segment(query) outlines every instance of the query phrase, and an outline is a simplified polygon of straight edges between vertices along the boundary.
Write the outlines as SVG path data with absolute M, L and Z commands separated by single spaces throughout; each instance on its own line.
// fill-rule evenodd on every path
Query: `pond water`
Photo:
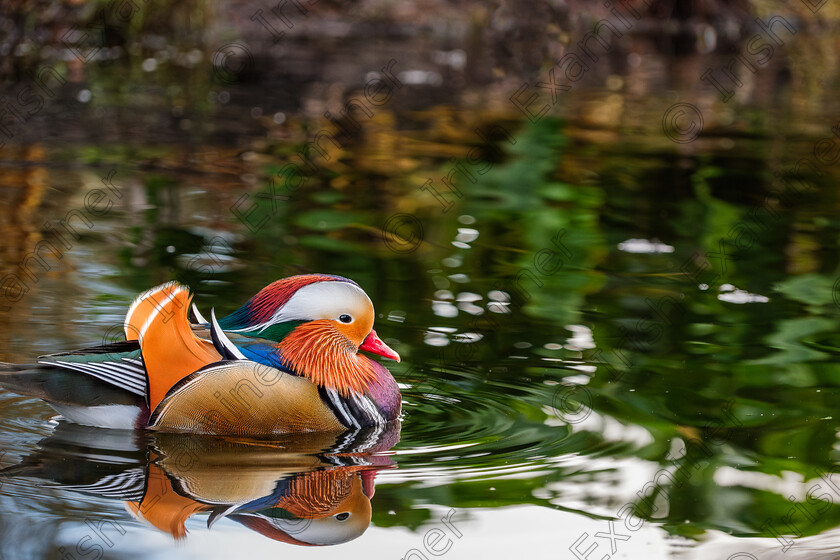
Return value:
M 190 286 L 201 311 L 231 312 L 267 283 L 296 273 L 323 272 L 354 278 L 370 295 L 377 310 L 376 331 L 403 359 L 387 365 L 401 386 L 404 413 L 400 425 L 352 438 L 306 434 L 267 441 L 109 431 L 70 424 L 41 401 L 0 391 L 0 492 L 0 558 L 212 558 L 293 554 L 297 557 L 499 558 L 536 553 L 562 558 L 830 558 L 840 547 L 840 480 L 837 469 L 840 404 L 840 229 L 837 35 L 838 9 L 756 2 L 716 13 L 698 12 L 682 24 L 653 9 L 638 20 L 625 11 L 624 32 L 607 44 L 577 42 L 612 14 L 544 4 L 361 3 L 355 10 L 328 2 L 288 9 L 285 21 L 260 4 L 163 2 L 125 13 L 96 2 L 59 4 L 44 12 L 9 11 L 3 33 L 5 96 L 26 118 L 5 118 L 0 157 L 0 325 L 0 360 L 12 362 L 118 339 L 126 309 L 138 293 L 173 278 Z M 44 240 L 57 249 L 38 262 L 27 258 Z M 105 9 L 106 33 L 77 34 L 96 27 L 97 8 Z M 723 69 L 740 60 L 734 80 Z

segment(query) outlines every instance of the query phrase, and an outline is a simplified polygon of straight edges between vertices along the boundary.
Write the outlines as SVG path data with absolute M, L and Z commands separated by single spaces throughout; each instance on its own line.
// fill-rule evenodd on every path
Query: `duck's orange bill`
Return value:
M 400 360 L 400 356 L 377 336 L 377 335 L 373 329 L 364 340 L 359 349 L 368 352 L 399 362 Z

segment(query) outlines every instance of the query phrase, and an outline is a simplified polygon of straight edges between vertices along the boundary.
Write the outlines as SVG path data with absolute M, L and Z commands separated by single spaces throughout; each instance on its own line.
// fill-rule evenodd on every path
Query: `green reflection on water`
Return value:
M 833 465 L 837 385 L 833 256 L 823 260 L 807 239 L 836 237 L 836 220 L 816 220 L 817 195 L 780 210 L 773 226 L 744 250 L 732 249 L 726 270 L 709 257 L 709 287 L 698 286 L 682 267 L 698 251 L 711 255 L 755 206 L 727 199 L 726 170 L 696 160 L 696 170 L 685 178 L 693 191 L 671 199 L 627 197 L 628 185 L 571 179 L 569 169 L 580 165 L 580 150 L 570 149 L 569 127 L 549 118 L 536 125 L 510 125 L 516 144 L 494 143 L 501 155 L 473 184 L 461 177 L 462 195 L 445 214 L 436 199 L 418 188 L 417 171 L 376 176 L 356 172 L 338 189 L 331 171 L 319 172 L 284 201 L 259 198 L 269 180 L 226 198 L 232 203 L 243 193 L 270 221 L 252 233 L 224 209 L 205 204 L 207 189 L 187 194 L 189 180 L 174 173 L 122 172 L 121 181 L 139 181 L 146 204 L 117 210 L 82 243 L 111 267 L 105 277 L 125 294 L 88 312 L 99 327 L 101 313 L 118 314 L 134 292 L 175 277 L 196 289 L 198 304 L 226 314 L 260 287 L 281 276 L 302 271 L 336 272 L 357 279 L 372 295 L 379 314 L 377 331 L 398 346 L 405 363 L 391 367 L 404 387 L 406 413 L 399 450 L 435 449 L 396 458 L 407 480 L 380 488 L 373 523 L 417 527 L 432 514 L 417 504 L 444 503 L 460 508 L 528 503 L 589 513 L 589 505 L 617 513 L 623 503 L 598 494 L 565 505 L 565 485 L 621 479 L 620 461 L 636 459 L 673 471 L 673 476 L 658 479 L 653 499 L 637 499 L 636 514 L 686 536 L 711 528 L 769 537 L 768 520 L 780 525 L 792 506 L 785 495 L 738 484 L 723 487 L 713 474 L 724 467 L 775 475 L 791 472 L 809 480 Z M 393 253 L 382 243 L 381 226 L 396 208 L 412 208 L 423 224 L 425 239 L 415 253 Z M 791 521 L 806 535 L 840 523 L 836 507 L 826 505 L 817 524 L 801 511 Z M 446 174 L 449 161 L 440 157 L 424 170 L 431 176 Z M 759 200 L 766 183 L 756 182 L 753 193 L 738 192 L 740 198 Z M 812 263 L 807 274 L 783 273 L 807 258 Z M 563 386 L 586 386 L 563 403 Z M 69 279 L 84 288 L 92 279 L 83 274 Z M 606 458 L 611 465 L 588 467 L 587 462 Z M 534 256 L 547 249 L 555 251 L 537 263 Z M 348 149 L 346 161 L 365 156 Z

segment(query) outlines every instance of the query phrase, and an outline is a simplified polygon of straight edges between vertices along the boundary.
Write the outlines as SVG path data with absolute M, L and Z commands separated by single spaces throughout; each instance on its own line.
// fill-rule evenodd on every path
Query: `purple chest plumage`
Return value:
M 369 395 L 371 399 L 379 409 L 387 421 L 393 420 L 399 416 L 401 408 L 401 395 L 395 379 L 386 368 L 377 362 L 373 362 L 375 371 L 377 375 L 378 383 L 369 388 Z

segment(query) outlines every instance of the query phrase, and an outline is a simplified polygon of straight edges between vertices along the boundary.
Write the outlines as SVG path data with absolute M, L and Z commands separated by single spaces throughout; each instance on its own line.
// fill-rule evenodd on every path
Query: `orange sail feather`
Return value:
M 173 282 L 165 284 L 141 294 L 129 309 L 125 322 L 126 340 L 139 340 L 149 384 L 149 410 L 154 411 L 169 389 L 184 377 L 209 364 L 219 361 L 222 357 L 209 341 L 198 338 L 193 334 L 187 314 L 191 297 L 186 287 Z

